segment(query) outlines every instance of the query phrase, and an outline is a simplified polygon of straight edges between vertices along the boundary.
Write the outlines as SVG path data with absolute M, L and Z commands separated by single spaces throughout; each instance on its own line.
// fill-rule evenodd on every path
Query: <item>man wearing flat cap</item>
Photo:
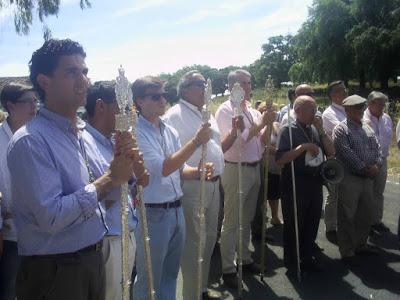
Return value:
M 382 164 L 382 156 L 379 143 L 375 134 L 372 128 L 362 121 L 364 111 L 366 107 L 366 99 L 355 94 L 344 99 L 343 103 L 346 113 L 346 119 L 335 127 L 333 133 L 333 138 L 336 150 L 337 158 L 344 164 L 345 170 L 345 175 L 344 180 L 339 184 L 338 212 L 338 241 L 339 249 L 343 262 L 352 264 L 355 260 L 355 255 L 370 255 L 377 254 L 376 250 L 367 244 L 367 240 L 370 227 L 372 221 L 373 187 L 372 181 L 378 174 Z

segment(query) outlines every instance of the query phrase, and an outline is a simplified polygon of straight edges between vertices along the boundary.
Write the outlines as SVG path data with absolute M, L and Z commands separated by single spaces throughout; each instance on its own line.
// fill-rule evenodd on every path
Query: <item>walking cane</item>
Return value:
M 297 208 L 296 188 L 295 177 L 294 161 L 292 159 L 291 164 L 291 174 L 292 180 L 293 202 L 293 207 L 295 231 L 296 252 L 297 260 L 297 277 L 299 283 L 301 280 L 300 257 L 299 246 L 298 219 Z M 291 114 L 290 101 L 289 99 L 288 120 L 289 135 L 290 141 L 290 147 L 291 151 L 293 149 L 293 145 L 292 128 L 291 126 L 292 122 L 290 112 Z
M 207 143 L 202 145 L 201 153 L 200 168 L 201 171 L 200 176 L 200 190 L 199 213 L 199 228 L 200 230 L 199 235 L 198 258 L 198 271 L 197 294 L 197 299 L 200 300 L 202 299 L 203 270 L 204 253 L 205 245 L 205 192 L 206 170 L 207 147 Z M 210 113 L 208 105 L 211 100 L 212 92 L 212 86 L 211 81 L 209 78 L 205 87 L 204 96 L 204 105 L 202 111 L 202 118 L 203 124 L 208 122 L 210 117 Z
M 116 129 L 122 131 L 134 130 L 134 126 L 136 122 L 136 114 L 134 110 L 132 95 L 129 82 L 125 76 L 124 70 L 121 65 L 119 69 L 119 75 L 116 79 L 115 91 L 118 104 L 120 109 L 120 113 L 116 115 Z M 128 201 L 128 196 L 129 190 L 128 183 L 121 184 L 121 242 L 122 276 L 122 300 L 129 300 L 130 294 L 131 275 L 129 271 L 129 243 L 130 235 L 128 224 L 128 216 L 129 210 Z M 143 209 L 144 218 L 142 218 L 142 223 L 145 223 L 144 238 L 145 252 L 149 285 L 149 299 L 154 300 L 154 291 L 151 268 L 150 252 L 146 218 L 144 207 L 142 187 L 138 185 L 138 192 L 141 209 L 141 218 Z
M 239 203 L 238 208 L 239 208 L 238 219 L 239 226 L 238 239 L 238 287 L 238 293 L 239 299 L 242 299 L 243 293 L 243 285 L 242 280 L 243 270 L 242 266 L 243 266 L 242 258 L 243 254 L 243 210 L 242 173 L 242 150 L 243 144 L 241 136 L 241 132 L 240 128 L 237 129 L 238 143 L 238 149 L 239 147 L 238 156 L 238 199 Z M 244 98 L 244 91 L 241 87 L 239 83 L 235 83 L 231 91 L 231 100 L 234 106 L 234 111 L 235 117 L 243 115 L 241 104 Z
M 269 152 L 270 140 L 272 129 L 272 123 L 268 123 L 266 129 L 267 131 L 265 139 L 264 165 L 264 186 L 263 195 L 262 216 L 261 249 L 260 276 L 260 280 L 264 282 L 265 268 L 265 246 L 267 218 L 268 191 L 268 180 L 269 172 L 268 174 L 269 164 Z M 268 110 L 272 107 L 274 87 L 273 82 L 271 75 L 268 75 L 265 86 L 266 94 L 266 106 Z

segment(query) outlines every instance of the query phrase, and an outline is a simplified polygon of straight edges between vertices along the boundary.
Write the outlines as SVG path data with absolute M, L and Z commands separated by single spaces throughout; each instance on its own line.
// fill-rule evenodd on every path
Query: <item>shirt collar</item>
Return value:
M 90 124 L 88 123 L 87 122 L 85 128 L 93 137 L 93 138 L 99 142 L 106 147 L 112 147 L 112 142 L 110 138 L 108 138 L 105 136 L 103 134 Z
M 13 134 L 9 125 L 7 119 L 3 121 L 2 126 L 5 132 L 10 139 L 11 139 L 11 138 Z
M 335 104 L 337 103 L 332 102 L 331 104 L 333 108 L 339 110 L 344 113 L 345 113 L 345 108 L 341 105 Z
M 140 114 L 139 115 L 138 122 L 139 122 L 145 126 L 155 129 L 156 127 L 156 126 L 145 118 Z M 165 125 L 164 121 L 160 118 L 159 117 L 160 125 L 161 130 L 164 130 L 165 126 Z
M 364 114 L 367 118 L 368 119 L 372 121 L 379 122 L 379 121 L 382 117 L 379 119 L 373 115 L 371 113 L 369 109 L 370 108 L 367 108 L 364 113 Z
M 196 113 L 202 114 L 201 113 L 198 109 L 198 107 L 185 100 L 181 98 L 179 101 L 181 103 L 186 106 L 190 109 Z
M 39 110 L 38 114 L 49 120 L 53 122 L 61 129 L 65 131 L 70 132 L 70 131 L 75 132 L 75 128 L 82 130 L 85 126 L 86 125 L 84 121 L 82 121 L 78 116 L 76 126 L 67 118 L 49 110 L 45 107 L 43 107 Z
M 363 124 L 364 126 L 363 119 L 361 122 L 363 123 L 359 124 L 347 118 L 346 121 L 347 119 L 347 123 L 349 127 L 358 128 L 356 129 L 362 128 Z

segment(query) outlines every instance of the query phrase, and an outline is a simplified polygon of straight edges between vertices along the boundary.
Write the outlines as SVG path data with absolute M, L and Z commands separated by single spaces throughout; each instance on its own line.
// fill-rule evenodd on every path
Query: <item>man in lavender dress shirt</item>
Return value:
M 364 113 L 364 121 L 373 129 L 381 147 L 382 155 L 382 165 L 378 174 L 375 178 L 373 184 L 373 197 L 374 203 L 372 224 L 371 228 L 373 233 L 378 233 L 378 234 L 391 231 L 382 221 L 384 204 L 384 193 L 387 176 L 387 158 L 389 154 L 389 147 L 391 143 L 393 134 L 392 121 L 389 115 L 384 112 L 388 99 L 386 95 L 377 91 L 372 91 L 368 97 L 368 107 Z
M 328 136 L 332 138 L 332 132 L 336 125 L 343 121 L 346 117 L 345 109 L 342 105 L 343 100 L 347 97 L 347 90 L 343 81 L 334 81 L 328 85 L 328 96 L 331 101 L 331 105 L 327 108 L 325 110 L 322 115 L 324 129 Z M 337 207 L 338 189 L 337 185 L 331 185 L 327 197 L 325 207 L 324 219 L 326 228 L 326 236 L 328 240 L 334 243 L 337 243 Z
M 131 178 L 134 155 L 134 143 L 129 133 L 117 134 L 114 158 L 105 174 L 100 168 L 101 157 L 92 137 L 85 129 L 85 124 L 76 115 L 77 109 L 86 104 L 86 94 L 89 81 L 87 77 L 88 69 L 85 63 L 85 53 L 81 45 L 68 39 L 64 40 L 49 39 L 43 46 L 33 53 L 30 63 L 30 78 L 42 101 L 43 105 L 36 118 L 19 129 L 11 139 L 8 152 L 8 163 L 11 179 L 13 210 L 18 237 L 18 252 L 22 257 L 17 279 L 17 298 L 21 300 L 28 299 L 104 299 L 104 265 L 101 249 L 103 237 L 107 230 L 104 213 L 99 203 L 110 192 Z

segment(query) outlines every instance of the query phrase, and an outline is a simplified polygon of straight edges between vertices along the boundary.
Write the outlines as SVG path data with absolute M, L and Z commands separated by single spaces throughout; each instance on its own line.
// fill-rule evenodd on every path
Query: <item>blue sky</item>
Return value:
M 141 76 L 158 74 L 162 72 L 173 72 L 186 65 L 199 64 L 206 64 L 212 67 L 220 68 L 230 65 L 248 65 L 260 56 L 262 44 L 271 36 L 296 32 L 307 17 L 307 7 L 311 5 L 312 0 L 221 0 L 217 1 L 205 0 L 200 1 L 178 0 L 91 0 L 92 8 L 84 10 L 80 9 L 78 0 L 61 0 L 61 7 L 58 17 L 51 17 L 45 20 L 55 38 L 69 38 L 79 41 L 84 47 L 87 53 L 86 62 L 89 68 L 89 76 L 92 80 L 111 79 L 116 77 L 118 65 L 123 64 L 128 78 L 132 81 Z M 12 15 L 12 8 L 0 11 L 0 76 L 21 76 L 29 74 L 27 65 L 33 51 L 43 44 L 42 25 L 36 18 L 28 36 L 20 36 L 15 33 Z

